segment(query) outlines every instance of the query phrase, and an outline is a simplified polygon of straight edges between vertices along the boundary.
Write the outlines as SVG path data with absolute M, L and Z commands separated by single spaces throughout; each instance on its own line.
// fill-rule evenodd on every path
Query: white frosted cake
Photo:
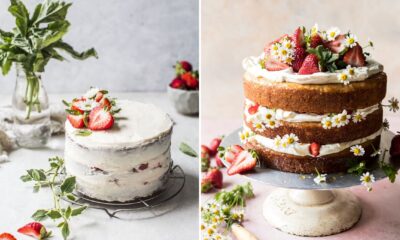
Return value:
M 121 110 L 117 116 L 114 124 L 110 129 L 90 132 L 90 135 L 77 134 L 78 129 L 71 125 L 70 121 L 66 121 L 65 165 L 67 173 L 76 177 L 78 191 L 85 195 L 99 200 L 124 202 L 149 196 L 159 191 L 165 186 L 166 176 L 171 164 L 170 152 L 171 138 L 173 124 L 168 115 L 153 105 L 130 101 L 118 101 L 117 105 Z

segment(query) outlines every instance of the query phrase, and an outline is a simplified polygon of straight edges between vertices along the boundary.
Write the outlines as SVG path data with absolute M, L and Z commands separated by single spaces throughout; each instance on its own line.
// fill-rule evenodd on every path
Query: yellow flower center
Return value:
M 336 118 L 335 121 L 336 124 L 339 124 L 340 123 L 340 119 L 338 118 Z
M 272 114 L 268 113 L 265 115 L 266 120 L 267 119 L 271 119 L 272 118 Z
M 337 32 L 330 32 L 329 36 L 330 34 L 330 37 L 334 38 L 332 37 L 335 37 L 336 33 Z
M 214 233 L 214 230 L 210 229 L 209 228 L 207 232 L 210 236 L 211 235 Z
M 289 57 L 289 58 L 286 59 L 286 62 L 289 64 L 291 64 L 293 60 L 293 59 Z
M 287 52 L 284 48 L 281 52 L 282 55 L 285 56 L 287 55 Z
M 288 138 L 287 142 L 290 144 L 294 143 L 294 139 L 292 138 Z
M 327 127 L 331 127 L 332 126 L 332 122 L 330 121 L 326 121 L 325 124 Z
M 356 41 L 352 38 L 349 38 L 348 41 L 349 44 L 352 44 Z
M 278 46 L 277 45 L 273 45 L 272 48 L 272 50 L 277 51 L 278 50 Z
M 371 180 L 370 176 L 365 176 L 364 179 L 364 181 L 368 183 L 369 182 L 371 182 Z
M 342 115 L 341 117 L 341 121 L 343 121 L 347 120 L 347 116 L 346 115 Z
M 355 72 L 353 68 L 350 68 L 348 71 L 350 75 L 354 75 L 355 73 Z
M 341 74 L 340 77 L 341 80 L 343 81 L 347 80 L 348 76 L 345 74 Z
M 205 227 L 202 223 L 200 227 L 202 231 L 203 229 L 204 231 Z
M 269 124 L 271 126 L 275 126 L 276 125 L 275 121 L 270 121 Z
M 292 46 L 291 42 L 287 42 L 285 46 L 287 47 L 285 48 L 291 49 L 292 47 Z
M 360 154 L 360 149 L 356 148 L 354 150 L 354 154 L 356 155 Z
M 259 122 L 258 124 L 257 122 L 256 127 L 258 129 L 262 128 L 262 126 Z

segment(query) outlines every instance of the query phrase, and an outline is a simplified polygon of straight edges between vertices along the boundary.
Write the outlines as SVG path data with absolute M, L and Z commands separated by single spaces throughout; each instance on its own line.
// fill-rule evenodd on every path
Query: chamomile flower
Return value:
M 364 173 L 360 178 L 361 184 L 367 188 L 367 191 L 371 191 L 372 189 L 372 183 L 375 182 L 375 178 L 373 174 L 371 174 L 368 172 Z
M 344 85 L 348 85 L 350 83 L 349 80 L 349 76 L 346 71 L 344 71 L 342 72 L 337 75 L 337 80 L 338 78 L 339 82 L 343 83 Z
M 273 129 L 279 127 L 279 122 L 277 120 L 273 119 L 269 120 L 265 123 L 267 128 L 269 128 Z
M 348 77 L 353 78 L 357 72 L 357 69 L 353 67 L 350 65 L 349 64 L 346 68 L 346 70 L 345 70 L 348 76 Z
M 351 115 L 346 112 L 348 111 L 344 110 L 343 111 L 340 115 L 339 113 L 340 118 L 341 126 L 345 126 L 345 125 L 349 124 L 350 118 L 351 120 Z
M 313 27 L 311 29 L 311 35 L 318 33 L 319 29 L 319 27 L 317 23 L 315 23 Z
M 284 48 L 288 50 L 290 50 L 294 48 L 294 44 L 293 41 L 289 40 L 291 39 L 285 38 L 282 42 L 282 48 Z
M 275 119 L 275 111 L 267 108 L 265 108 L 264 107 L 259 110 L 259 116 L 261 119 L 261 120 L 265 122 L 271 120 Z
M 348 34 L 345 39 L 345 45 L 346 47 L 351 48 L 355 46 L 356 46 L 357 42 L 357 37 L 353 34 Z
M 282 47 L 278 50 L 279 52 L 279 56 L 281 60 L 286 60 L 289 56 L 290 58 L 290 51 L 286 48 Z
M 389 100 L 389 110 L 395 112 L 399 110 L 399 100 L 393 97 Z
M 333 27 L 329 29 L 326 33 L 326 37 L 328 41 L 332 41 L 336 39 L 335 38 L 340 34 L 340 32 L 339 28 L 335 27 Z
M 255 134 L 250 131 L 244 130 L 240 132 L 239 131 L 239 136 L 242 143 L 244 143 L 248 141 L 249 140 L 247 139 Z
M 274 139 L 274 145 L 279 148 L 280 147 L 281 147 L 282 142 L 282 138 L 280 136 L 276 136 Z
M 350 149 L 350 153 L 351 152 L 356 156 L 362 156 L 366 153 L 365 152 L 364 148 L 360 145 L 354 145 L 356 146 L 352 146 Z
M 282 141 L 282 146 L 285 147 L 286 147 L 295 143 L 299 141 L 298 137 L 295 134 L 291 133 L 289 134 L 287 134 L 283 136 Z
M 334 115 L 331 119 L 332 119 L 333 127 L 338 127 L 338 128 L 342 126 L 342 123 L 340 118 L 340 114 L 336 114 L 338 115 Z
M 370 156 L 373 157 L 377 156 L 382 154 L 382 150 L 380 149 L 375 150 Z
M 365 113 L 360 111 L 356 111 L 353 115 L 352 117 L 352 121 L 355 123 L 361 122 L 362 121 L 366 119 L 366 115 Z
M 323 118 L 321 122 L 324 129 L 331 129 L 333 126 L 334 125 L 331 117 L 327 117 Z
M 271 45 L 270 49 L 273 56 L 278 56 L 279 54 L 280 45 L 279 43 L 275 43 Z
M 323 182 L 327 182 L 326 181 L 327 174 L 319 174 L 313 179 L 316 184 L 319 184 Z
M 253 127 L 254 127 L 256 131 L 260 131 L 260 132 L 265 130 L 265 127 L 262 121 L 258 118 L 254 118 L 252 121 Z

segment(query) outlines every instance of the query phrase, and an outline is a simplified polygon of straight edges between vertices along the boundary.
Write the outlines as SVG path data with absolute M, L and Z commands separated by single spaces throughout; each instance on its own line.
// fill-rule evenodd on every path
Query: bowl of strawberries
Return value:
M 194 115 L 198 114 L 199 110 L 199 75 L 197 70 L 195 71 L 192 66 L 188 61 L 178 61 L 174 67 L 176 76 L 169 85 L 167 90 L 169 98 L 172 103 L 177 111 L 182 114 L 189 115 Z

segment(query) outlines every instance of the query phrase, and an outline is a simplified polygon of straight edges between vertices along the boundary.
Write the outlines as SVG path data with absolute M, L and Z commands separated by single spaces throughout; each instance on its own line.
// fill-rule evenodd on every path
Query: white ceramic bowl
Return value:
M 189 91 L 189 90 L 176 89 L 169 86 L 168 87 L 167 91 L 170 100 L 173 104 L 176 110 L 180 113 L 187 115 L 191 115 L 198 114 L 199 110 L 199 91 L 197 90 L 193 90 Z

